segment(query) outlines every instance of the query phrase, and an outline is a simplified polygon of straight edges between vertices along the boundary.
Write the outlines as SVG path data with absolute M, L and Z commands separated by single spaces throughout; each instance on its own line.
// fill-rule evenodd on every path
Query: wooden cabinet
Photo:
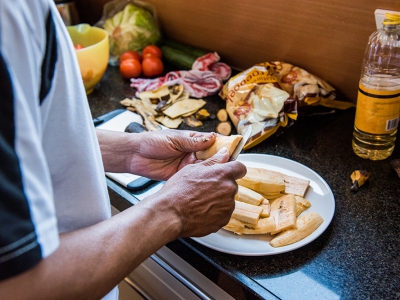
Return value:
M 362 59 L 369 35 L 375 30 L 374 10 L 379 8 L 400 11 L 400 0 L 355 0 L 351 1 L 341 0 L 325 1 L 299 0 L 263 1 L 257 0 L 206 0 L 200 1 L 168 0 L 148 0 L 156 6 L 162 30 L 165 36 L 189 44 L 218 52 L 224 61 L 234 67 L 246 69 L 254 64 L 265 61 L 280 60 L 294 64 L 326 80 L 337 89 L 340 98 L 356 102 Z M 82 22 L 95 23 L 101 16 L 103 4 L 108 0 L 76 0 Z

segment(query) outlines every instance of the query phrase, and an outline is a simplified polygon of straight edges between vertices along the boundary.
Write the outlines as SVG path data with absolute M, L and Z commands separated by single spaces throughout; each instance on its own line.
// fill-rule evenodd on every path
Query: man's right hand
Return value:
M 219 152 L 209 159 L 197 164 L 187 165 L 168 180 L 159 192 L 142 201 L 147 207 L 146 203 L 157 208 L 157 214 L 170 214 L 169 223 L 165 226 L 177 226 L 178 237 L 197 237 L 206 235 L 217 231 L 228 223 L 231 215 L 234 209 L 234 197 L 237 192 L 237 185 L 236 180 L 243 177 L 246 173 L 246 167 L 241 163 L 236 161 L 228 162 L 229 158 L 229 154 L 224 147 Z

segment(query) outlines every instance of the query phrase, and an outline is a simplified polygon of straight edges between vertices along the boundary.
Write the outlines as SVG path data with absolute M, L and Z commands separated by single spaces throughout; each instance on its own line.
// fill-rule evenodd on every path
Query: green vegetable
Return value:
M 182 51 L 197 57 L 200 57 L 210 52 L 206 50 L 191 46 L 174 41 L 170 40 L 164 40 L 163 43 L 163 45 Z
M 118 57 L 124 52 L 129 50 L 140 51 L 146 46 L 150 44 L 155 44 L 160 40 L 161 35 L 152 14 L 145 9 L 133 4 L 127 4 L 124 9 L 105 21 L 104 25 L 104 29 L 108 32 L 110 45 L 110 55 Z
M 192 66 L 195 61 L 198 57 L 189 53 L 183 51 L 178 49 L 163 45 L 160 48 L 163 54 L 163 60 L 172 65 L 180 69 L 181 70 L 188 70 L 192 69 Z

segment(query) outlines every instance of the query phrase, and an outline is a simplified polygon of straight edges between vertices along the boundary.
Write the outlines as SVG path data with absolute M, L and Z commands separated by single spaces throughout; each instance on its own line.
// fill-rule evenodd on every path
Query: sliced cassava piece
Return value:
M 232 126 L 230 122 L 228 121 L 224 121 L 219 123 L 216 128 L 216 132 L 222 135 L 229 136 L 232 130 Z
M 255 212 L 243 209 L 237 208 L 235 208 L 233 212 L 231 217 L 242 221 L 248 223 L 252 224 L 257 225 L 258 222 L 260 218 L 261 211 L 257 212 Z
M 250 204 L 255 205 L 260 205 L 263 200 L 265 200 L 265 198 L 260 194 L 246 187 L 239 185 L 238 186 L 238 191 L 236 195 L 235 196 L 235 200 L 236 200 Z
M 185 115 L 185 114 L 190 112 L 194 113 L 195 112 L 206 104 L 205 100 L 199 99 L 184 99 L 184 100 L 176 102 L 163 111 L 163 113 L 171 118 L 175 118 L 179 116 Z
M 272 176 L 279 177 L 283 179 L 285 183 L 285 191 L 283 191 L 287 194 L 291 194 L 298 195 L 304 197 L 310 182 L 311 181 L 307 180 L 293 176 L 290 176 L 279 172 L 261 168 L 255 168 L 253 169 L 257 169 L 260 174 Z
M 275 220 L 271 216 L 267 218 L 260 218 L 260 219 L 255 229 L 257 229 L 261 232 L 262 230 L 268 233 L 269 233 L 275 230 Z
M 262 196 L 267 199 L 269 200 L 273 200 L 280 197 L 284 195 L 284 191 L 277 193 L 276 192 L 272 193 L 262 193 Z
M 263 209 L 261 213 L 261 217 L 266 218 L 270 216 L 270 210 L 271 208 L 269 200 L 268 200 L 264 198 L 264 199 L 260 205 Z
M 257 224 L 250 224 L 239 220 L 232 217 L 227 225 L 222 228 L 240 235 L 244 234 L 248 235 L 257 234 L 267 234 L 271 232 L 271 231 L 275 229 L 274 219 L 272 218 L 260 218 Z
M 276 236 L 269 242 L 272 247 L 280 247 L 295 243 L 303 239 L 308 236 L 318 228 L 322 224 L 324 220 L 317 212 L 311 212 L 299 217 L 297 220 L 297 225 L 295 228 L 286 230 L 280 233 Z
M 216 114 L 218 120 L 222 122 L 226 122 L 228 119 L 228 114 L 226 110 L 227 109 L 221 109 L 217 112 L 217 116 Z
M 265 169 L 247 167 L 247 174 L 242 178 L 237 180 L 238 185 L 244 186 L 257 192 L 263 195 L 268 194 L 278 194 L 285 191 L 285 183 L 282 177 L 279 177 L 266 174 L 261 171 Z M 266 197 L 269 201 L 268 197 Z
M 262 211 L 262 207 L 258 206 L 259 205 L 254 205 L 243 202 L 242 202 L 235 200 L 235 209 L 240 209 L 256 213 L 260 215 Z
M 233 135 L 229 136 L 217 136 L 215 142 L 208 149 L 201 151 L 196 152 L 196 155 L 197 159 L 201 159 L 203 160 L 207 159 L 217 153 L 221 148 L 225 147 L 229 150 L 229 155 L 231 155 L 242 138 L 242 136 L 240 135 Z
M 275 230 L 272 231 L 271 234 L 275 234 L 282 231 L 296 226 L 296 202 L 294 194 L 288 194 L 274 200 L 271 204 L 271 208 L 270 217 L 274 218 L 275 222 Z
M 242 234 L 246 234 L 244 232 L 247 230 L 252 229 L 256 227 L 256 225 L 247 223 L 231 217 L 230 220 L 227 225 L 224 226 L 223 229 L 233 232 L 240 235 Z
M 295 195 L 296 205 L 296 216 L 299 216 L 302 212 L 306 210 L 310 207 L 311 207 L 311 203 L 306 199 L 300 196 Z

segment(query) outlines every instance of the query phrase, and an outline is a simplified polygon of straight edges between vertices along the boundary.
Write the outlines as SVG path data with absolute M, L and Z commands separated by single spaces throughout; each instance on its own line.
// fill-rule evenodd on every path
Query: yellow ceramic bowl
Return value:
M 109 44 L 107 32 L 103 29 L 97 27 L 93 27 L 88 24 L 81 24 L 73 26 L 66 26 L 74 45 L 80 44 L 84 47 L 76 52 L 77 56 L 83 81 L 87 95 L 93 91 L 94 87 L 100 80 L 104 74 L 108 64 L 109 54 Z

